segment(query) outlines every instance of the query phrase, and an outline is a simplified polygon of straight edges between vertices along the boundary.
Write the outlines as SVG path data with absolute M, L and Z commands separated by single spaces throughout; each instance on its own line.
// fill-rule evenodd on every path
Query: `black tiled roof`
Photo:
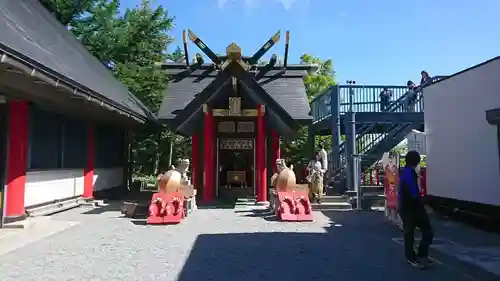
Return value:
M 271 70 L 263 78 L 259 80 L 259 83 L 277 103 L 295 119 L 300 120 L 311 120 L 312 118 L 309 114 L 310 109 L 303 80 L 303 77 L 308 73 L 304 70 L 288 70 L 284 74 L 282 70 Z M 168 87 L 158 114 L 159 119 L 172 119 L 176 116 L 171 112 L 182 110 L 193 100 L 195 95 L 199 93 L 214 80 L 217 73 L 216 71 L 197 70 L 187 77 L 178 81 L 172 81 Z
M 174 81 L 170 82 L 164 96 L 162 103 L 158 112 L 158 118 L 163 119 L 172 119 L 177 115 L 172 113 L 177 110 L 182 110 L 194 99 L 195 95 L 199 93 L 211 83 L 216 77 L 206 77 L 200 80 L 195 77 L 187 77 L 179 81 Z
M 247 97 L 254 102 L 266 105 L 266 110 L 269 114 L 269 121 L 276 130 L 282 135 L 287 135 L 292 134 L 299 129 L 299 124 L 295 118 L 288 112 L 256 81 L 247 72 L 238 62 L 231 62 L 224 70 L 219 73 L 215 79 L 207 79 L 208 85 L 199 92 L 191 95 L 191 99 L 183 99 L 182 103 L 188 102 L 187 106 L 180 106 L 174 109 L 164 101 L 165 107 L 161 108 L 166 112 L 159 111 L 160 114 L 164 113 L 175 117 L 165 121 L 175 131 L 182 134 L 187 135 L 193 134 L 197 129 L 196 128 L 200 118 L 202 105 L 215 99 L 219 96 L 227 93 L 227 89 L 223 88 L 230 82 L 231 76 L 236 77 L 243 87 Z M 196 80 L 188 79 L 192 82 L 188 85 L 196 84 Z M 182 96 L 182 87 L 177 94 Z M 185 79 L 172 85 L 177 85 Z
M 150 111 L 120 82 L 114 76 L 106 67 L 87 51 L 85 47 L 36 0 L 9 0 L 0 2 L 0 49 L 7 53 L 12 53 L 33 64 L 47 72 L 80 88 L 98 95 L 127 112 L 144 118 L 151 115 Z

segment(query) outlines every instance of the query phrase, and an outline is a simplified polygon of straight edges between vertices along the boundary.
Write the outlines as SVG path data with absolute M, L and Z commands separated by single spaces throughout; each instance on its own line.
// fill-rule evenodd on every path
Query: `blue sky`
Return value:
M 301 53 L 309 53 L 320 58 L 333 60 L 337 81 L 342 84 L 349 79 L 356 80 L 358 84 L 373 85 L 404 85 L 408 79 L 419 80 L 420 70 L 425 69 L 432 75 L 448 75 L 500 55 L 500 17 L 496 11 L 500 11 L 500 0 L 479 0 L 474 2 L 462 0 L 430 0 L 412 1 L 390 0 L 349 0 L 344 1 L 320 0 L 154 0 L 154 5 L 163 5 L 175 19 L 176 26 L 172 32 L 177 44 L 181 44 L 181 29 L 190 28 L 215 52 L 223 53 L 227 45 L 234 41 L 243 48 L 244 55 L 251 55 L 278 29 L 282 29 L 282 39 L 268 54 L 276 53 L 282 57 L 284 52 L 284 31 L 291 30 L 290 63 L 298 63 Z M 136 6 L 140 0 L 122 0 L 122 8 Z M 195 45 L 189 44 L 191 56 L 198 51 Z

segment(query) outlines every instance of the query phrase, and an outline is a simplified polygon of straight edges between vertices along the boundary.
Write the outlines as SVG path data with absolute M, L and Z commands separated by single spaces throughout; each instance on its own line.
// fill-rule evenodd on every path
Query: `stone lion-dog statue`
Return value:
M 186 199 L 190 198 L 196 195 L 196 191 L 192 185 L 190 180 L 187 174 L 189 167 L 190 162 L 189 159 L 180 159 L 178 167 L 172 166 L 170 170 L 157 176 L 157 181 L 159 189 L 159 192 L 164 192 L 168 193 L 179 192 L 183 194 Z
M 277 159 L 276 164 L 277 171 L 271 178 L 271 187 L 275 188 L 276 192 L 287 191 L 291 191 L 296 188 L 297 183 L 296 182 L 296 176 L 293 170 L 293 165 L 290 165 L 290 167 L 287 167 L 284 159 Z

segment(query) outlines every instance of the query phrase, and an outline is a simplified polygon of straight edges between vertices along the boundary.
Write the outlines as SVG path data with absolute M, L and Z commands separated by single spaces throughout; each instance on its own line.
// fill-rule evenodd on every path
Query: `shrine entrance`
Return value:
M 255 187 L 254 183 L 255 179 L 254 167 L 255 159 L 255 151 L 254 138 L 218 138 L 217 141 L 217 165 L 218 169 L 217 178 L 217 195 L 219 198 L 228 199 L 250 197 L 255 197 Z

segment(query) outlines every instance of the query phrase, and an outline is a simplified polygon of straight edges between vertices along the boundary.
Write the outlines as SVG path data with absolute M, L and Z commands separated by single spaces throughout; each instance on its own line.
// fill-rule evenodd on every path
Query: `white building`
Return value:
M 500 56 L 485 62 L 457 73 L 426 87 L 423 92 L 424 98 L 427 156 L 427 187 L 430 203 L 436 205 L 447 206 L 483 215 L 500 214 L 500 177 L 498 127 L 490 125 L 486 119 L 486 111 L 493 109 L 500 108 Z

